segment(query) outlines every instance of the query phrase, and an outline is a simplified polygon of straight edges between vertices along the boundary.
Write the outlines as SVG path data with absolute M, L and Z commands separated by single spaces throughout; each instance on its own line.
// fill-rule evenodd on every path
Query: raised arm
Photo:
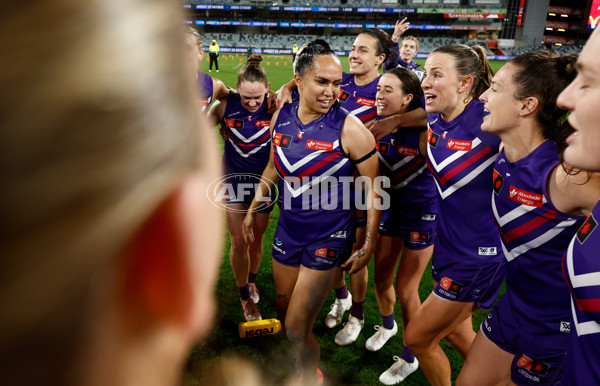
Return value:
M 373 137 L 360 121 L 359 119 L 352 115 L 347 116 L 342 133 L 342 141 L 345 150 L 351 159 L 355 164 L 361 176 L 364 177 L 367 194 L 367 219 L 365 241 L 361 248 L 352 254 L 352 256 L 341 266 L 351 274 L 358 272 L 367 265 L 374 251 L 376 243 L 378 231 L 378 225 L 381 218 L 382 197 L 383 189 L 381 186 L 377 186 L 379 173 L 379 163 L 376 151 L 376 143 Z

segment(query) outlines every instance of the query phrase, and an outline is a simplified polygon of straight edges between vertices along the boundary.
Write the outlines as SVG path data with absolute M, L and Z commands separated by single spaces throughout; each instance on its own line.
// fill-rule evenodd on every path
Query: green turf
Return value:
M 217 289 L 218 310 L 212 331 L 205 342 L 194 347 L 187 362 L 182 383 L 186 385 L 206 384 L 206 374 L 209 368 L 224 356 L 236 355 L 245 357 L 255 364 L 263 376 L 265 385 L 282 385 L 286 379 L 295 373 L 295 359 L 290 346 L 281 332 L 275 335 L 241 340 L 238 335 L 238 324 L 244 320 L 233 274 L 228 260 L 229 242 L 228 237 L 223 250 L 223 262 Z M 379 352 L 371 352 L 365 349 L 365 340 L 374 333 L 373 326 L 381 322 L 374 291 L 373 261 L 369 265 L 369 281 L 364 310 L 365 316 L 365 326 L 357 341 L 348 346 L 340 347 L 334 343 L 334 336 L 340 328 L 328 329 L 323 321 L 334 298 L 332 293 L 320 313 L 313 328 L 321 346 L 321 365 L 332 385 L 379 385 L 378 376 L 393 363 L 392 356 L 399 355 L 402 342 L 401 332 L 397 334 Z M 270 251 L 279 211 L 276 207 L 271 215 L 270 222 L 264 237 L 264 254 L 257 282 L 261 295 L 259 306 L 263 318 L 275 318 L 274 289 Z M 291 78 L 291 56 L 267 56 L 263 62 L 273 89 L 277 89 Z M 219 56 L 220 72 L 209 73 L 222 80 L 229 86 L 235 87 L 236 72 L 246 56 L 224 55 Z M 448 356 L 452 369 L 452 380 L 456 378 L 464 361 L 454 348 L 444 340 L 440 344 Z M 422 279 L 419 293 L 423 301 L 432 291 L 431 270 L 429 265 Z M 409 385 L 426 385 L 427 381 L 419 369 L 402 384 Z M 477 330 L 485 314 L 479 311 L 473 316 L 473 326 Z M 400 307 L 396 302 L 395 319 L 400 322 Z M 341 58 L 345 71 L 349 70 L 347 58 Z M 495 71 L 501 66 L 502 62 L 492 62 Z M 208 62 L 203 62 L 202 69 L 208 72 Z

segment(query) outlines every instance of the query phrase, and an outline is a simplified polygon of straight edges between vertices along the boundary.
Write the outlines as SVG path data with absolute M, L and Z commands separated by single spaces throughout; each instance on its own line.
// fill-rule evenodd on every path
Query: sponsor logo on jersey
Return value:
M 397 151 L 397 153 L 406 156 L 418 156 L 419 154 L 419 150 L 415 148 L 404 147 L 402 146 L 398 146 Z
M 497 255 L 497 247 L 478 247 L 478 255 L 483 256 L 493 256 Z
M 347 231 L 337 231 L 330 236 L 332 238 L 338 238 L 345 239 L 347 236 Z
M 270 124 L 271 120 L 258 120 L 256 121 L 255 122 L 255 127 L 266 127 L 270 126 Z
M 227 127 L 237 129 L 242 129 L 243 127 L 243 120 L 238 120 L 231 118 L 225 120 L 225 123 Z
M 426 214 L 421 217 L 421 220 L 428 221 L 434 221 L 436 219 L 436 215 L 434 214 Z
M 338 99 L 343 102 L 345 102 L 348 98 L 350 95 L 349 93 L 343 90 L 340 90 L 340 95 L 339 93 Z
M 495 194 L 499 195 L 500 191 L 503 186 L 503 176 L 498 172 L 494 169 L 493 172 L 493 189 Z
M 447 133 L 447 131 L 443 131 L 442 138 L 445 139 L 446 139 Z
M 470 151 L 472 147 L 472 141 L 449 139 L 446 145 L 446 148 L 457 151 Z
M 531 372 L 543 376 L 547 373 L 550 366 L 546 363 L 542 361 L 537 360 L 533 360 L 524 354 L 523 354 L 517 363 L 518 367 L 529 370 Z
M 316 249 L 315 254 L 317 256 L 329 258 L 334 259 L 337 257 L 337 253 L 338 253 L 337 249 L 329 248 L 318 248 L 320 249 Z
M 428 132 L 427 142 L 431 147 L 436 148 L 438 144 L 440 136 L 432 131 L 433 130 L 429 129 Z
M 273 144 L 276 146 L 288 149 L 290 147 L 292 140 L 292 136 L 288 135 L 284 135 L 280 133 L 275 133 L 273 137 Z
M 357 104 L 359 104 L 370 107 L 374 107 L 376 105 L 376 101 L 375 100 L 359 97 L 356 101 Z
M 522 190 L 511 185 L 509 191 L 509 198 L 512 200 L 524 205 L 538 207 L 542 207 L 543 203 L 543 195 Z
M 567 334 L 570 333 L 571 327 L 571 323 L 567 321 L 561 321 L 560 324 L 560 332 L 567 333 Z
M 277 245 L 280 246 L 283 244 L 283 241 L 282 241 L 277 238 L 274 239 L 274 240 Z
M 417 232 L 410 232 L 410 240 L 413 242 L 421 242 L 428 241 L 429 239 L 429 233 Z
M 580 244 L 584 243 L 590 234 L 593 232 L 597 225 L 597 223 L 592 214 L 590 214 L 578 230 L 576 235 L 578 240 Z
M 273 244 L 273 249 L 284 255 L 287 253 L 286 251 L 279 247 L 275 244 Z
M 389 143 L 382 142 L 378 142 L 377 146 L 378 148 L 379 153 L 386 154 L 388 153 L 389 149 Z
M 306 143 L 305 148 L 313 150 L 324 151 L 331 151 L 333 148 L 334 144 L 331 142 L 327 142 L 309 139 L 307 139 Z
M 447 277 L 445 277 L 441 279 L 440 284 L 441 287 L 453 293 L 458 294 L 460 293 L 463 287 L 463 285 L 459 283 L 454 281 Z

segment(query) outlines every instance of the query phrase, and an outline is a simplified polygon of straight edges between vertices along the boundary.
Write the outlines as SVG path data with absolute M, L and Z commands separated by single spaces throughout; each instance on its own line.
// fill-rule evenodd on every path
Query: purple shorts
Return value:
M 514 355 L 511 367 L 511 380 L 518 385 L 554 385 L 560 379 L 566 356 L 566 347 L 562 349 L 551 348 L 538 343 L 535 338 L 522 335 L 524 328 L 516 323 L 509 303 L 505 298 L 501 298 L 494 308 L 483 321 L 480 328 L 487 338 L 503 350 Z
M 411 250 L 422 250 L 434 244 L 437 234 L 437 223 L 435 214 L 426 214 L 418 218 L 411 220 L 401 219 L 397 216 L 393 216 L 391 211 L 387 210 L 383 212 L 381 221 L 379 227 L 379 234 L 385 236 L 400 237 L 404 239 L 404 247 Z
M 227 178 L 226 181 L 227 185 L 223 195 L 223 205 L 228 207 L 242 204 L 249 205 L 251 204 L 256 192 L 256 178 L 252 178 L 240 173 L 233 177 Z M 270 197 L 265 197 L 265 199 L 257 209 L 256 212 L 261 213 L 269 213 L 273 210 L 274 206 L 273 202 L 276 198 L 276 192 L 274 189 Z
M 454 263 L 447 266 L 439 267 L 432 266 L 432 279 L 438 283 L 432 292 L 437 296 L 450 301 L 466 302 L 477 303 L 478 308 L 485 311 L 491 309 L 501 288 L 504 277 L 504 270 L 505 260 L 491 264 L 472 266 Z
M 351 255 L 353 242 L 351 238 L 347 239 L 330 239 L 322 240 L 306 246 L 298 247 L 289 247 L 285 245 L 286 243 L 275 235 L 273 243 L 272 254 L 273 259 L 286 266 L 297 267 L 301 265 L 314 270 L 328 270 L 337 267 L 345 262 Z

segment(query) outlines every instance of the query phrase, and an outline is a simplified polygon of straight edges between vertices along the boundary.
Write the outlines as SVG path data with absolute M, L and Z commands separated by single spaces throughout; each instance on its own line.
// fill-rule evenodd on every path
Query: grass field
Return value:
M 290 346 L 281 332 L 275 335 L 241 340 L 238 335 L 238 324 L 244 320 L 234 277 L 228 260 L 229 242 L 228 237 L 223 250 L 222 268 L 217 287 L 218 311 L 211 334 L 205 342 L 194 347 L 189 357 L 182 382 L 185 385 L 207 384 L 207 371 L 222 358 L 235 355 L 246 358 L 255 364 L 264 379 L 264 385 L 281 385 L 295 372 L 295 359 Z M 340 347 L 334 343 L 334 336 L 340 328 L 328 329 L 324 324 L 324 319 L 335 296 L 331 294 L 315 323 L 314 331 L 321 344 L 321 365 L 332 385 L 379 385 L 378 376 L 393 363 L 392 356 L 399 355 L 402 342 L 401 332 L 397 334 L 379 352 L 371 352 L 365 349 L 365 342 L 374 332 L 373 326 L 381 322 L 374 291 L 373 272 L 373 261 L 369 265 L 369 284 L 364 308 L 365 325 L 357 341 L 348 346 Z M 270 251 L 279 212 L 276 207 L 271 215 L 270 222 L 264 237 L 264 254 L 257 282 L 262 295 L 258 306 L 264 319 L 276 317 L 274 305 L 274 287 Z M 266 56 L 263 62 L 273 89 L 277 89 L 292 77 L 291 56 Z M 209 73 L 224 81 L 227 86 L 235 87 L 236 74 L 246 55 L 223 55 L 219 57 L 220 73 Z M 464 362 L 455 349 L 445 341 L 440 343 L 451 362 L 453 381 Z M 419 292 L 423 301 L 432 290 L 431 271 L 429 266 L 422 279 Z M 409 385 L 424 385 L 428 382 L 419 369 L 402 384 Z M 477 330 L 485 314 L 478 311 L 473 318 L 473 326 Z M 396 302 L 395 319 L 400 323 L 400 307 Z M 343 70 L 348 71 L 348 59 L 342 56 Z M 208 74 L 208 61 L 202 63 L 201 69 Z M 495 61 L 492 65 L 496 71 L 503 63 Z

